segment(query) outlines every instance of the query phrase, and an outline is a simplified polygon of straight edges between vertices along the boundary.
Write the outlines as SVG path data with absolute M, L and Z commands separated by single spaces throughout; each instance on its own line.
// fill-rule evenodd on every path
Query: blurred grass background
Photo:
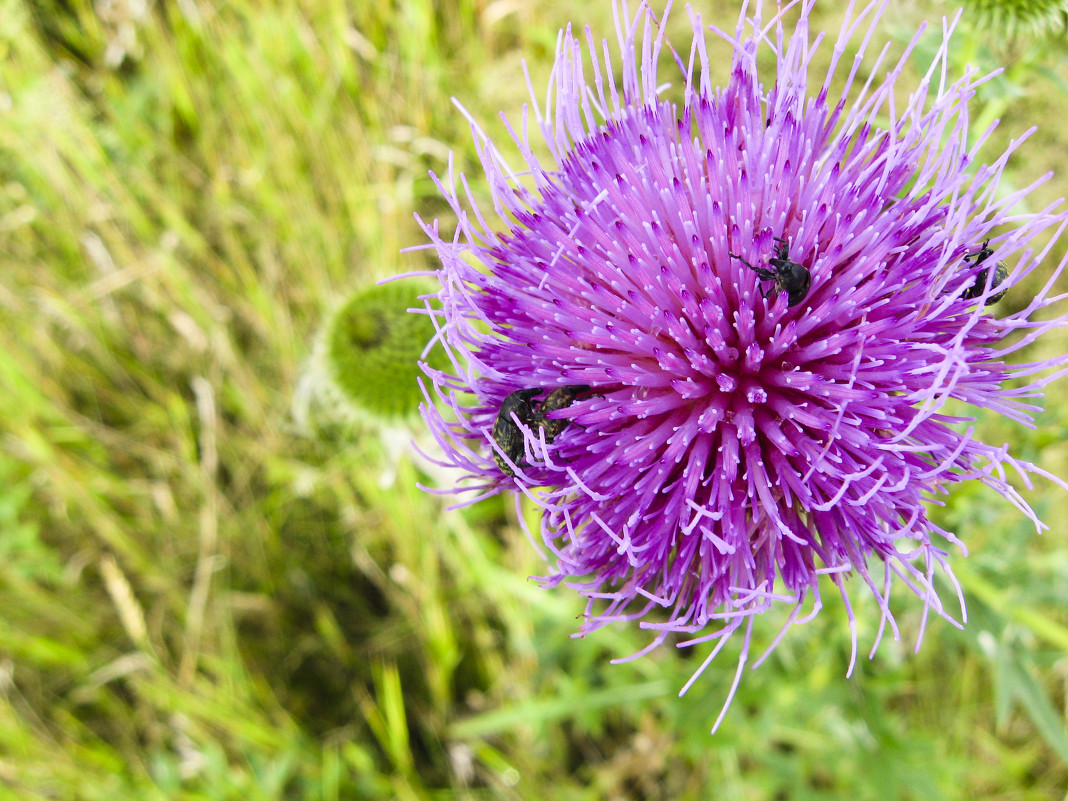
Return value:
M 493 131 L 498 108 L 516 115 L 525 97 L 520 58 L 529 59 L 536 87 L 544 86 L 557 30 L 574 12 L 563 0 L 395 0 L 391 2 L 198 0 L 0 0 L 0 734 L 0 797 L 16 799 L 705 799 L 1048 799 L 1065 797 L 1068 775 L 1065 702 L 1068 671 L 1068 548 L 1064 494 L 1045 482 L 1027 496 L 1054 529 L 1039 539 L 1008 504 L 972 485 L 954 491 L 937 520 L 968 543 L 973 556 L 953 558 L 969 599 L 970 623 L 963 632 L 934 620 L 919 656 L 911 653 L 921 605 L 900 593 L 904 642 L 889 642 L 849 680 L 846 616 L 834 596 L 818 619 L 791 634 L 761 669 L 747 676 L 720 733 L 707 735 L 734 672 L 731 647 L 681 702 L 675 695 L 705 653 L 659 651 L 637 662 L 610 666 L 646 642 L 635 630 L 604 631 L 584 641 L 569 639 L 583 604 L 566 591 L 543 592 L 525 578 L 543 569 L 500 498 L 454 514 L 414 484 L 438 481 L 404 444 L 420 429 L 362 423 L 298 425 L 290 409 L 320 324 L 353 288 L 386 275 L 433 266 L 429 254 L 397 252 L 422 240 L 411 213 L 450 220 L 428 177 L 454 148 L 459 168 L 474 166 L 467 125 L 448 101 L 455 94 Z M 1004 116 L 1001 144 L 1034 123 L 1043 127 L 1008 175 L 1018 186 L 1062 161 L 1067 148 L 1064 40 L 1054 35 L 1000 41 L 966 22 L 958 60 L 1020 64 L 976 99 L 976 117 Z M 1035 432 L 983 419 L 987 436 L 1065 476 L 1068 411 L 1055 390 Z M 896 3 L 882 30 L 898 38 L 915 28 L 920 10 Z M 870 645 L 878 611 L 857 593 L 862 655 Z M 737 5 L 719 0 L 700 6 L 706 19 L 733 26 Z M 582 11 L 600 35 L 612 32 L 607 1 Z M 834 31 L 843 4 L 827 2 L 814 21 Z M 1034 207 L 1065 192 L 1063 177 L 1041 191 Z M 1052 354 L 1068 347 L 1062 336 L 1040 346 Z M 766 644 L 782 617 L 759 626 Z

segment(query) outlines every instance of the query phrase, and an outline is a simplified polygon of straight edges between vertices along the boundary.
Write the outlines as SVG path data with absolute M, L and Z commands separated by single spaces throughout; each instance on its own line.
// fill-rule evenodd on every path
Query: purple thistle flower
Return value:
M 586 30 L 587 63 L 571 28 L 561 32 L 544 107 L 534 101 L 534 117 L 553 159 L 543 164 L 530 145 L 527 108 L 519 130 L 504 121 L 525 166 L 514 170 L 478 125 L 471 121 L 497 220 L 484 216 L 462 175 L 438 183 L 460 221 L 451 237 L 421 221 L 442 263 L 436 324 L 453 362 L 452 373 L 425 368 L 435 390 L 422 411 L 449 464 L 465 471 L 477 498 L 508 489 L 542 507 L 541 538 L 555 560 L 546 587 L 566 583 L 589 599 L 579 636 L 616 621 L 638 620 L 655 634 L 646 652 L 671 636 L 680 645 L 718 641 L 685 690 L 740 628 L 745 635 L 726 710 L 749 656 L 753 619 L 775 604 L 793 605 L 782 633 L 821 609 L 820 575 L 835 584 L 849 609 L 846 580 L 853 573 L 870 588 L 883 614 L 873 654 L 887 624 L 898 635 L 889 595 L 896 579 L 923 599 L 924 608 L 959 626 L 966 618 L 962 594 L 947 561 L 947 545 L 964 546 L 928 518 L 928 508 L 955 483 L 975 478 L 1045 528 L 1006 475 L 1056 477 L 979 439 L 964 405 L 989 409 L 1030 427 L 1042 387 L 1064 373 L 1068 357 L 1017 363 L 1017 353 L 1068 318 L 1042 319 L 1065 261 L 1050 271 L 1045 258 L 1068 221 L 1065 211 L 1020 212 L 1017 207 L 1039 183 L 999 196 L 998 181 L 1021 136 L 990 164 L 976 166 L 976 154 L 994 126 L 970 143 L 967 103 L 988 76 L 946 77 L 948 44 L 955 22 L 945 24 L 937 58 L 914 92 L 903 98 L 896 83 L 921 33 L 886 72 L 884 47 L 862 88 L 857 74 L 887 0 L 848 8 L 826 75 L 809 82 L 811 59 L 823 36 L 809 37 L 808 18 L 815 0 L 804 0 L 791 33 L 784 26 L 794 1 L 768 21 L 746 3 L 734 34 L 710 27 L 733 51 L 731 79 L 725 89 L 711 86 L 704 24 L 692 10 L 693 43 L 680 54 L 666 40 L 664 23 L 643 4 L 634 17 L 616 10 L 620 60 Z M 934 583 L 940 571 L 957 591 L 961 621 L 943 604 Z M 1051 275 L 1036 295 L 1023 295 L 1019 283 L 1039 267 Z M 756 61 L 761 48 L 776 56 L 776 73 L 761 82 Z M 678 66 L 674 95 L 656 66 L 664 53 Z M 1016 312 L 987 305 L 1005 289 Z M 846 43 L 860 33 L 859 53 L 845 60 Z M 1048 242 L 1037 254 L 1026 245 L 1044 231 Z M 841 96 L 830 85 L 845 71 Z

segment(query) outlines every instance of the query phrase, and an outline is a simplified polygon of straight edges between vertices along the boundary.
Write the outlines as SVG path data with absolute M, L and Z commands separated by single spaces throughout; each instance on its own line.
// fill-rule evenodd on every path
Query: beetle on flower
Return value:
M 530 145 L 527 112 L 519 129 L 505 123 L 525 166 L 516 170 L 478 125 L 471 121 L 497 219 L 488 218 L 452 171 L 438 184 L 460 220 L 455 233 L 443 236 L 436 221 L 422 224 L 441 261 L 436 328 L 452 354 L 453 371 L 425 369 L 433 385 L 422 411 L 449 464 L 465 472 L 477 497 L 510 490 L 542 507 L 541 538 L 553 556 L 547 586 L 569 584 L 589 600 L 579 635 L 618 621 L 636 621 L 653 632 L 650 649 L 673 635 L 683 646 L 716 641 L 683 693 L 736 632 L 743 634 L 737 669 L 724 711 L 748 662 L 754 617 L 777 604 L 793 605 L 783 631 L 820 610 L 822 581 L 834 584 L 849 608 L 848 585 L 863 582 L 883 612 L 873 654 L 886 625 L 899 636 L 888 598 L 895 579 L 922 597 L 925 609 L 962 625 L 965 606 L 948 561 L 947 546 L 964 546 L 930 519 L 927 507 L 956 482 L 979 480 L 1044 527 L 1008 478 L 1046 472 L 1011 455 L 1008 447 L 978 440 L 972 417 L 948 415 L 950 399 L 1030 425 L 1042 387 L 1063 373 L 1067 356 L 1027 364 L 1010 360 L 1018 351 L 1068 320 L 1037 313 L 1064 299 L 1051 288 L 1064 269 L 1047 256 L 1068 218 L 1057 206 L 1026 214 L 1015 207 L 1036 185 L 999 195 L 998 182 L 1018 139 L 987 165 L 976 160 L 990 130 L 970 139 L 968 102 L 987 75 L 946 76 L 949 22 L 934 64 L 902 105 L 896 83 L 921 34 L 887 68 L 885 47 L 862 87 L 857 76 L 887 0 L 848 8 L 825 75 L 809 84 L 813 56 L 821 41 L 807 30 L 814 0 L 787 4 L 766 21 L 760 3 L 744 6 L 734 34 L 710 28 L 734 53 L 728 86 L 713 88 L 703 19 L 691 10 L 693 42 L 679 53 L 667 42 L 664 21 L 643 4 L 632 17 L 617 8 L 620 80 L 609 48 L 585 31 L 589 62 L 571 28 L 561 32 L 545 105 L 534 102 L 534 117 L 553 159 L 541 162 Z M 573 421 L 555 436 L 510 414 L 523 440 L 515 470 L 503 468 L 493 432 L 502 404 L 520 390 L 590 387 L 547 418 Z M 939 571 L 958 589 L 960 620 L 934 588 Z M 678 67 L 676 98 L 657 69 L 662 53 Z M 1038 268 L 1049 277 L 1037 293 L 1012 294 Z M 762 49 L 775 55 L 776 74 L 761 81 L 756 58 Z M 1001 317 L 987 304 L 1007 290 L 1014 309 Z M 1008 274 L 987 281 L 988 266 L 1013 256 Z M 1037 253 L 1028 244 L 1044 231 L 1048 243 Z M 859 34 L 858 53 L 846 59 L 847 44 Z M 840 96 L 830 88 L 845 73 Z

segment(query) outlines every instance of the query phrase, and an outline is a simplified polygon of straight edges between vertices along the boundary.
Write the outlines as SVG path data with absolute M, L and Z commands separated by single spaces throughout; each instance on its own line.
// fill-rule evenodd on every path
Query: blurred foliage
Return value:
M 899 598 L 904 642 L 887 642 L 846 681 L 849 641 L 845 610 L 833 601 L 745 679 L 720 734 L 707 736 L 733 675 L 730 648 L 682 702 L 674 696 L 704 655 L 665 648 L 635 662 L 608 664 L 645 644 L 641 633 L 621 628 L 573 641 L 580 601 L 565 590 L 543 592 L 525 577 L 543 571 L 509 504 L 498 497 L 453 513 L 416 485 L 444 483 L 405 443 L 421 430 L 298 426 L 290 405 L 322 322 L 354 288 L 382 277 L 433 266 L 427 253 L 399 254 L 422 239 L 411 213 L 450 220 L 426 170 L 474 164 L 467 123 L 448 101 L 455 95 L 496 134 L 500 107 L 517 118 L 526 93 L 519 59 L 528 58 L 536 87 L 543 85 L 566 3 L 499 0 L 285 0 L 276 3 L 110 0 L 0 0 L 0 604 L 0 797 L 23 799 L 338 799 L 511 798 L 1051 799 L 1068 785 L 1065 715 L 1068 628 L 1068 546 L 1059 527 L 1037 539 L 1010 505 L 969 484 L 951 493 L 938 521 L 968 542 L 971 558 L 956 557 L 971 616 L 963 632 L 932 621 L 919 655 L 911 653 L 922 610 L 913 598 Z M 1059 45 L 1032 41 L 1026 68 L 1011 71 L 978 100 L 977 115 L 1005 113 L 1005 137 L 1067 111 Z M 984 418 L 987 435 L 1065 476 L 1068 414 L 1055 393 L 1034 432 Z M 1067 141 L 1062 126 L 1046 125 L 1014 167 L 1022 182 L 1059 160 Z M 1027 494 L 1046 521 L 1065 520 L 1065 494 L 1047 482 Z M 874 637 L 878 610 L 857 593 L 862 647 Z M 735 5 L 719 0 L 703 10 L 707 19 L 734 21 Z M 612 31 L 606 3 L 588 19 L 597 31 Z M 837 4 L 823 3 L 816 23 L 834 28 Z M 757 637 L 769 643 L 781 619 L 761 621 Z M 986 53 L 983 36 L 965 29 L 966 46 Z

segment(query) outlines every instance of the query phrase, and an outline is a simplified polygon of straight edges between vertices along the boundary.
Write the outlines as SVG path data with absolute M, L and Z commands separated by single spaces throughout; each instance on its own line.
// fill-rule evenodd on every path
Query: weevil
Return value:
M 493 438 L 501 452 L 494 450 L 494 457 L 497 465 L 506 476 L 514 476 L 514 470 L 503 457 L 501 451 L 518 467 L 525 466 L 524 434 L 515 419 L 532 430 L 541 429 L 544 433 L 545 443 L 551 443 L 565 429 L 570 421 L 566 419 L 551 419 L 547 417 L 548 413 L 569 407 L 580 394 L 590 391 L 590 387 L 583 385 L 572 385 L 555 388 L 539 403 L 535 405 L 532 400 L 545 390 L 536 387 L 518 390 L 506 396 L 502 403 L 493 427 Z
M 760 279 L 774 281 L 777 291 L 788 293 L 788 306 L 792 307 L 798 304 L 807 296 L 811 283 L 811 275 L 809 269 L 800 263 L 789 260 L 789 246 L 783 238 L 775 236 L 775 241 L 779 243 L 774 256 L 768 259 L 768 264 L 775 269 L 771 270 L 752 265 L 740 255 L 730 252 L 730 256 L 738 259 L 757 274 Z

